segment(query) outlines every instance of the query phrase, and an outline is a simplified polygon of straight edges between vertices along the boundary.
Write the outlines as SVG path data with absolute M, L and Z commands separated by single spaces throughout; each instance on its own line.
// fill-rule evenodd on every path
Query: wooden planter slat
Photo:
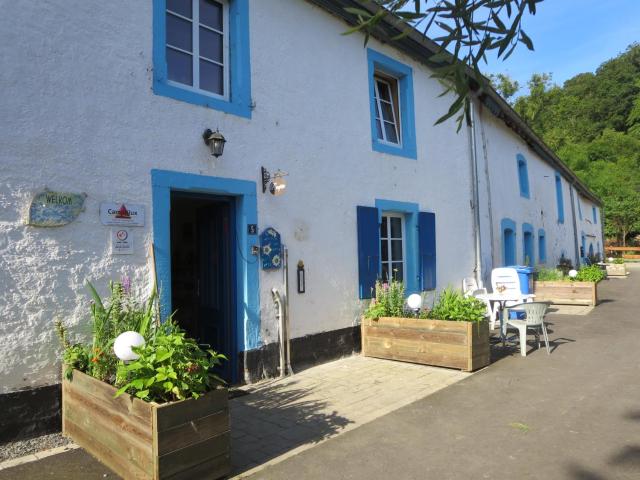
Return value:
M 63 380 L 63 432 L 99 460 L 124 478 L 141 479 L 220 478 L 230 471 L 229 451 L 230 447 L 228 397 L 226 389 L 215 390 L 196 400 L 192 399 L 164 404 L 148 403 L 127 394 L 114 398 L 116 388 L 77 371 L 73 371 L 73 381 Z
M 608 276 L 613 277 L 626 277 L 627 275 L 626 266 L 623 264 L 607 264 L 606 267 L 606 271 Z
M 362 351 L 365 356 L 455 368 L 470 371 L 489 365 L 489 333 L 487 321 L 476 324 L 469 322 L 462 322 L 406 318 L 383 317 L 378 319 L 363 319 L 361 327 L 362 335 Z
M 536 301 L 549 302 L 553 304 L 576 305 L 581 305 L 594 306 L 598 304 L 597 289 L 597 283 L 593 282 L 547 281 L 534 281 L 534 292 Z

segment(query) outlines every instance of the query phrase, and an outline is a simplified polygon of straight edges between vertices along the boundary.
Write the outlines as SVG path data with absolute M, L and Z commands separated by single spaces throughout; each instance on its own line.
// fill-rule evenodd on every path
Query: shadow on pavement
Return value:
M 315 388 L 295 388 L 295 381 L 283 385 L 278 383 L 261 389 L 244 397 L 235 400 L 230 404 L 232 441 L 231 450 L 232 474 L 238 474 L 270 460 L 302 445 L 310 443 L 317 443 L 326 438 L 334 435 L 347 426 L 351 421 L 328 409 L 328 403 L 317 393 Z

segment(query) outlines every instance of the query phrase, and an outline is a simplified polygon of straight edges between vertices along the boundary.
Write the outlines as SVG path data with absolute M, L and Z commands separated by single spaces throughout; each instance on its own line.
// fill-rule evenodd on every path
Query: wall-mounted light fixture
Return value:
M 297 292 L 300 294 L 305 293 L 306 289 L 305 273 L 305 269 L 304 264 L 302 260 L 300 260 L 297 265 Z
M 286 188 L 286 182 L 283 177 L 287 176 L 288 173 L 277 170 L 275 173 L 271 174 L 263 167 L 261 167 L 262 179 L 262 190 L 265 194 L 268 187 L 270 193 L 276 196 L 283 194 Z
M 210 129 L 206 129 L 203 134 L 204 143 L 209 146 L 211 150 L 211 155 L 217 158 L 222 155 L 226 141 L 225 137 L 220 133 L 218 129 L 214 132 Z

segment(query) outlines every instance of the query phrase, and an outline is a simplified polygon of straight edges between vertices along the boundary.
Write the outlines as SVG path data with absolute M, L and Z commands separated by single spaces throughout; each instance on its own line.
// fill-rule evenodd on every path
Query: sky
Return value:
M 526 93 L 526 83 L 533 73 L 553 73 L 553 82 L 560 85 L 577 74 L 585 72 L 594 72 L 601 63 L 616 56 L 625 50 L 627 46 L 634 42 L 640 42 L 640 0 L 545 0 L 537 5 L 537 12 L 535 16 L 528 15 L 523 19 L 522 28 L 533 41 L 535 50 L 530 52 L 522 43 L 506 61 L 494 60 L 484 67 L 484 73 L 505 73 L 525 88 L 518 93 Z

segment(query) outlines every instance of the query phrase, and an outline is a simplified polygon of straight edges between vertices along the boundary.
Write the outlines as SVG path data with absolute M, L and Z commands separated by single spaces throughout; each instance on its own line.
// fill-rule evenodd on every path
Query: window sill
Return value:
M 378 142 L 376 139 L 372 143 L 372 149 L 375 151 L 388 154 L 407 158 L 417 160 L 417 152 L 415 148 L 410 148 L 406 146 L 395 146 L 391 144 Z
M 239 101 L 236 102 L 224 100 L 173 85 L 154 79 L 154 86 L 153 90 L 155 94 L 171 98 L 193 104 L 203 106 L 231 114 L 250 119 L 252 115 L 252 110 L 250 105 Z

